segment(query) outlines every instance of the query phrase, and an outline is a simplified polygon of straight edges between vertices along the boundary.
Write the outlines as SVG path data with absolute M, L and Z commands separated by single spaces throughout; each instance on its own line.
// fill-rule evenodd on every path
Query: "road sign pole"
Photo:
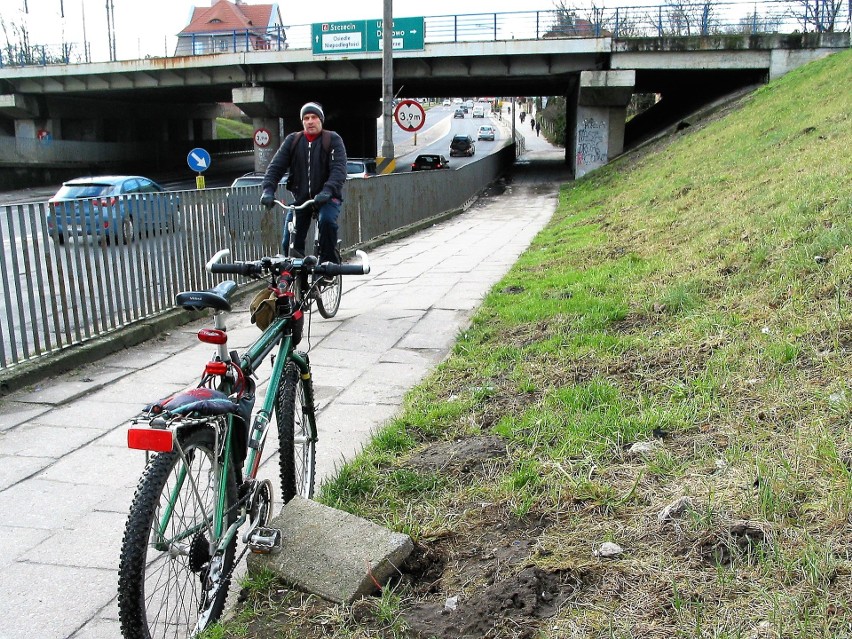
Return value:
M 384 159 L 394 159 L 394 154 L 392 113 L 393 115 L 393 84 L 392 33 L 393 29 L 392 8 L 392 0 L 383 0 L 383 31 L 382 35 L 383 49 L 382 57 L 383 109 L 383 140 L 381 152 Z

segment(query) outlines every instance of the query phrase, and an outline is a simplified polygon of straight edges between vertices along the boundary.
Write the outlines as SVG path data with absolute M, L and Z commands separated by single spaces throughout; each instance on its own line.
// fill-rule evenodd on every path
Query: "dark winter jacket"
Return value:
M 287 188 L 294 196 L 296 204 L 300 204 L 313 197 L 323 190 L 329 193 L 332 197 L 342 201 L 342 190 L 346 180 L 347 157 L 343 141 L 338 133 L 324 130 L 317 139 L 310 143 L 303 132 L 291 133 L 285 138 L 266 171 L 262 185 L 264 191 L 274 191 L 281 178 L 289 170 L 290 174 L 287 183 Z M 328 152 L 323 147 L 323 136 L 330 133 Z

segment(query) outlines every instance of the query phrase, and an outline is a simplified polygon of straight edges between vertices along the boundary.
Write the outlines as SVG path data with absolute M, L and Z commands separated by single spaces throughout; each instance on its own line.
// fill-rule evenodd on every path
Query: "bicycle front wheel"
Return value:
M 305 407 L 307 403 L 307 392 L 312 391 L 312 382 L 310 377 L 304 380 L 297 365 L 290 360 L 286 366 L 277 390 L 276 403 L 276 410 L 279 441 L 279 455 L 282 498 L 282 503 L 287 503 L 296 495 L 311 499 L 314 492 L 315 470 L 315 445 L 310 421 L 313 417 L 308 415 Z
M 120 557 L 118 591 L 119 616 L 123 638 L 128 639 L 192 638 L 220 617 L 226 600 L 235 556 L 236 535 L 223 551 L 217 551 L 213 530 L 216 504 L 220 487 L 214 462 L 216 452 L 213 428 L 200 427 L 180 437 L 183 459 L 177 452 L 161 453 L 150 460 L 138 484 L 126 524 Z M 236 481 L 232 471 L 221 488 L 225 498 L 224 530 L 236 519 L 236 512 L 231 508 L 237 501 Z
M 320 286 L 316 299 L 318 311 L 322 317 L 327 319 L 335 316 L 339 308 L 342 294 L 342 279 L 341 275 L 337 275 L 331 278 L 327 278 L 325 283 Z

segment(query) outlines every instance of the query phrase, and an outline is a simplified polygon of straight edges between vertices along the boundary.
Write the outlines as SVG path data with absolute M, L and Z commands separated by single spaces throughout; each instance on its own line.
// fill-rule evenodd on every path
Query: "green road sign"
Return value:
M 312 53 L 317 54 L 343 54 L 368 51 L 373 52 L 382 51 L 383 21 L 379 20 L 361 20 L 312 24 Z M 393 50 L 424 50 L 424 17 L 414 18 L 397 18 L 393 20 L 393 32 L 392 36 Z
M 320 23 L 312 24 L 312 53 L 317 54 L 343 54 L 355 52 L 362 52 L 366 50 L 366 21 L 359 20 L 344 22 Z
M 393 18 L 392 50 L 424 50 L 424 17 L 410 17 L 408 18 Z M 367 39 L 367 51 L 382 51 L 383 33 L 383 20 L 368 20 L 366 33 Z

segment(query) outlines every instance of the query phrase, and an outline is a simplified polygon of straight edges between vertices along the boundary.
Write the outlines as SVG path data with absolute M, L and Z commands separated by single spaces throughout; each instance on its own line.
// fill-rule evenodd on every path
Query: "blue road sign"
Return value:
M 187 160 L 188 165 L 193 171 L 202 172 L 209 168 L 211 161 L 210 154 L 205 149 L 199 148 L 194 148 L 188 153 Z

